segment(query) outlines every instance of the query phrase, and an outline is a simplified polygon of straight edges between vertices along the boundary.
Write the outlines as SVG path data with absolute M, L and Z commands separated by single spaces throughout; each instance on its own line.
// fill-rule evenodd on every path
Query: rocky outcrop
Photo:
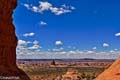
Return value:
M 97 77 L 95 80 L 120 80 L 120 58 L 118 58 L 110 67 Z
M 75 69 L 69 68 L 65 75 L 62 76 L 62 80 L 79 80 L 83 78 L 81 78 L 81 74 L 79 74 L 79 72 Z
M 17 0 L 0 0 L 0 78 L 3 78 L 2 80 L 4 80 L 4 78 L 9 78 L 10 78 L 10 77 L 14 79 L 10 79 L 13 80 L 17 80 L 15 79 L 14 78 L 18 78 L 21 80 L 30 80 L 29 78 L 22 70 L 18 69 L 17 65 L 16 64 L 16 51 L 17 41 L 18 41 L 16 36 L 15 34 L 15 30 L 14 26 L 12 22 L 13 21 L 12 17 L 13 11 L 16 7 L 17 5 Z

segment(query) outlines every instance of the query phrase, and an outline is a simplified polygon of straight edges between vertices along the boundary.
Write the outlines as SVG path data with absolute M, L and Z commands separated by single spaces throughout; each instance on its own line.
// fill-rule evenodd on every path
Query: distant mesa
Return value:
M 54 65 L 55 67 L 56 63 L 54 59 L 51 63 L 51 65 Z

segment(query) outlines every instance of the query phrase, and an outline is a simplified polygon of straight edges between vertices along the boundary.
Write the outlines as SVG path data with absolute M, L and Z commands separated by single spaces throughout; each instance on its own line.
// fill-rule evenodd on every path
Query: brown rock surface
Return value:
M 120 80 L 120 58 L 118 58 L 110 67 L 97 77 L 95 80 Z
M 15 34 L 15 30 L 14 26 L 12 22 L 13 21 L 12 17 L 13 11 L 16 7 L 17 5 L 17 0 L 0 0 L 0 78 L 3 77 L 10 77 L 8 78 L 16 77 L 21 78 L 18 80 L 30 80 L 29 78 L 22 70 L 18 69 L 17 65 L 16 64 L 16 51 L 17 41 L 18 41 L 16 36 Z M 10 80 L 14 80 L 16 79 L 12 79 Z M 4 80 L 3 78 L 2 80 Z
M 62 80 L 80 80 L 81 78 L 81 74 L 79 74 L 79 72 L 75 69 L 69 68 L 65 75 L 62 76 Z

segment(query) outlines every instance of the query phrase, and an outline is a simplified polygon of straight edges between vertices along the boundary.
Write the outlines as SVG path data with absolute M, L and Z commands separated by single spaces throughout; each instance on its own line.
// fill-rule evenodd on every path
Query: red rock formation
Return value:
M 55 61 L 54 59 L 51 63 L 51 65 L 56 65 Z
M 95 80 L 120 80 L 120 58 L 118 58 L 110 67 L 97 77 Z
M 31 80 L 28 77 L 22 70 L 18 69 L 17 65 L 16 64 L 16 51 L 17 41 L 18 41 L 16 36 L 15 34 L 15 30 L 14 26 L 12 22 L 13 21 L 12 16 L 14 8 L 15 9 L 17 5 L 17 0 L 0 0 L 0 78 L 3 77 L 19 77 L 20 79 L 21 80 Z M 14 80 L 13 78 L 12 80 Z
M 67 72 L 65 72 L 67 73 L 62 76 L 62 80 L 81 80 L 82 78 L 81 79 L 81 74 L 79 74 L 77 70 L 72 68 L 69 68 Z

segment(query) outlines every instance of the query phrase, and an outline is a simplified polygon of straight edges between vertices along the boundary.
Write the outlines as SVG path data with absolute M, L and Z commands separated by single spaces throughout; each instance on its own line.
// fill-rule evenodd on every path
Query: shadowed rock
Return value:
M 8 77 L 10 78 L 11 76 L 11 78 L 14 77 L 10 80 L 17 80 L 15 79 L 14 78 L 15 77 L 17 77 L 18 80 L 19 77 L 19 80 L 30 80 L 28 76 L 21 70 L 17 67 L 16 62 L 16 51 L 17 41 L 18 41 L 16 36 L 15 34 L 15 30 L 14 26 L 12 22 L 13 21 L 12 17 L 13 11 L 16 7 L 17 5 L 17 0 L 0 0 L 0 78 L 3 77 L 3 78 Z M 3 80 L 5 79 L 1 79 Z

